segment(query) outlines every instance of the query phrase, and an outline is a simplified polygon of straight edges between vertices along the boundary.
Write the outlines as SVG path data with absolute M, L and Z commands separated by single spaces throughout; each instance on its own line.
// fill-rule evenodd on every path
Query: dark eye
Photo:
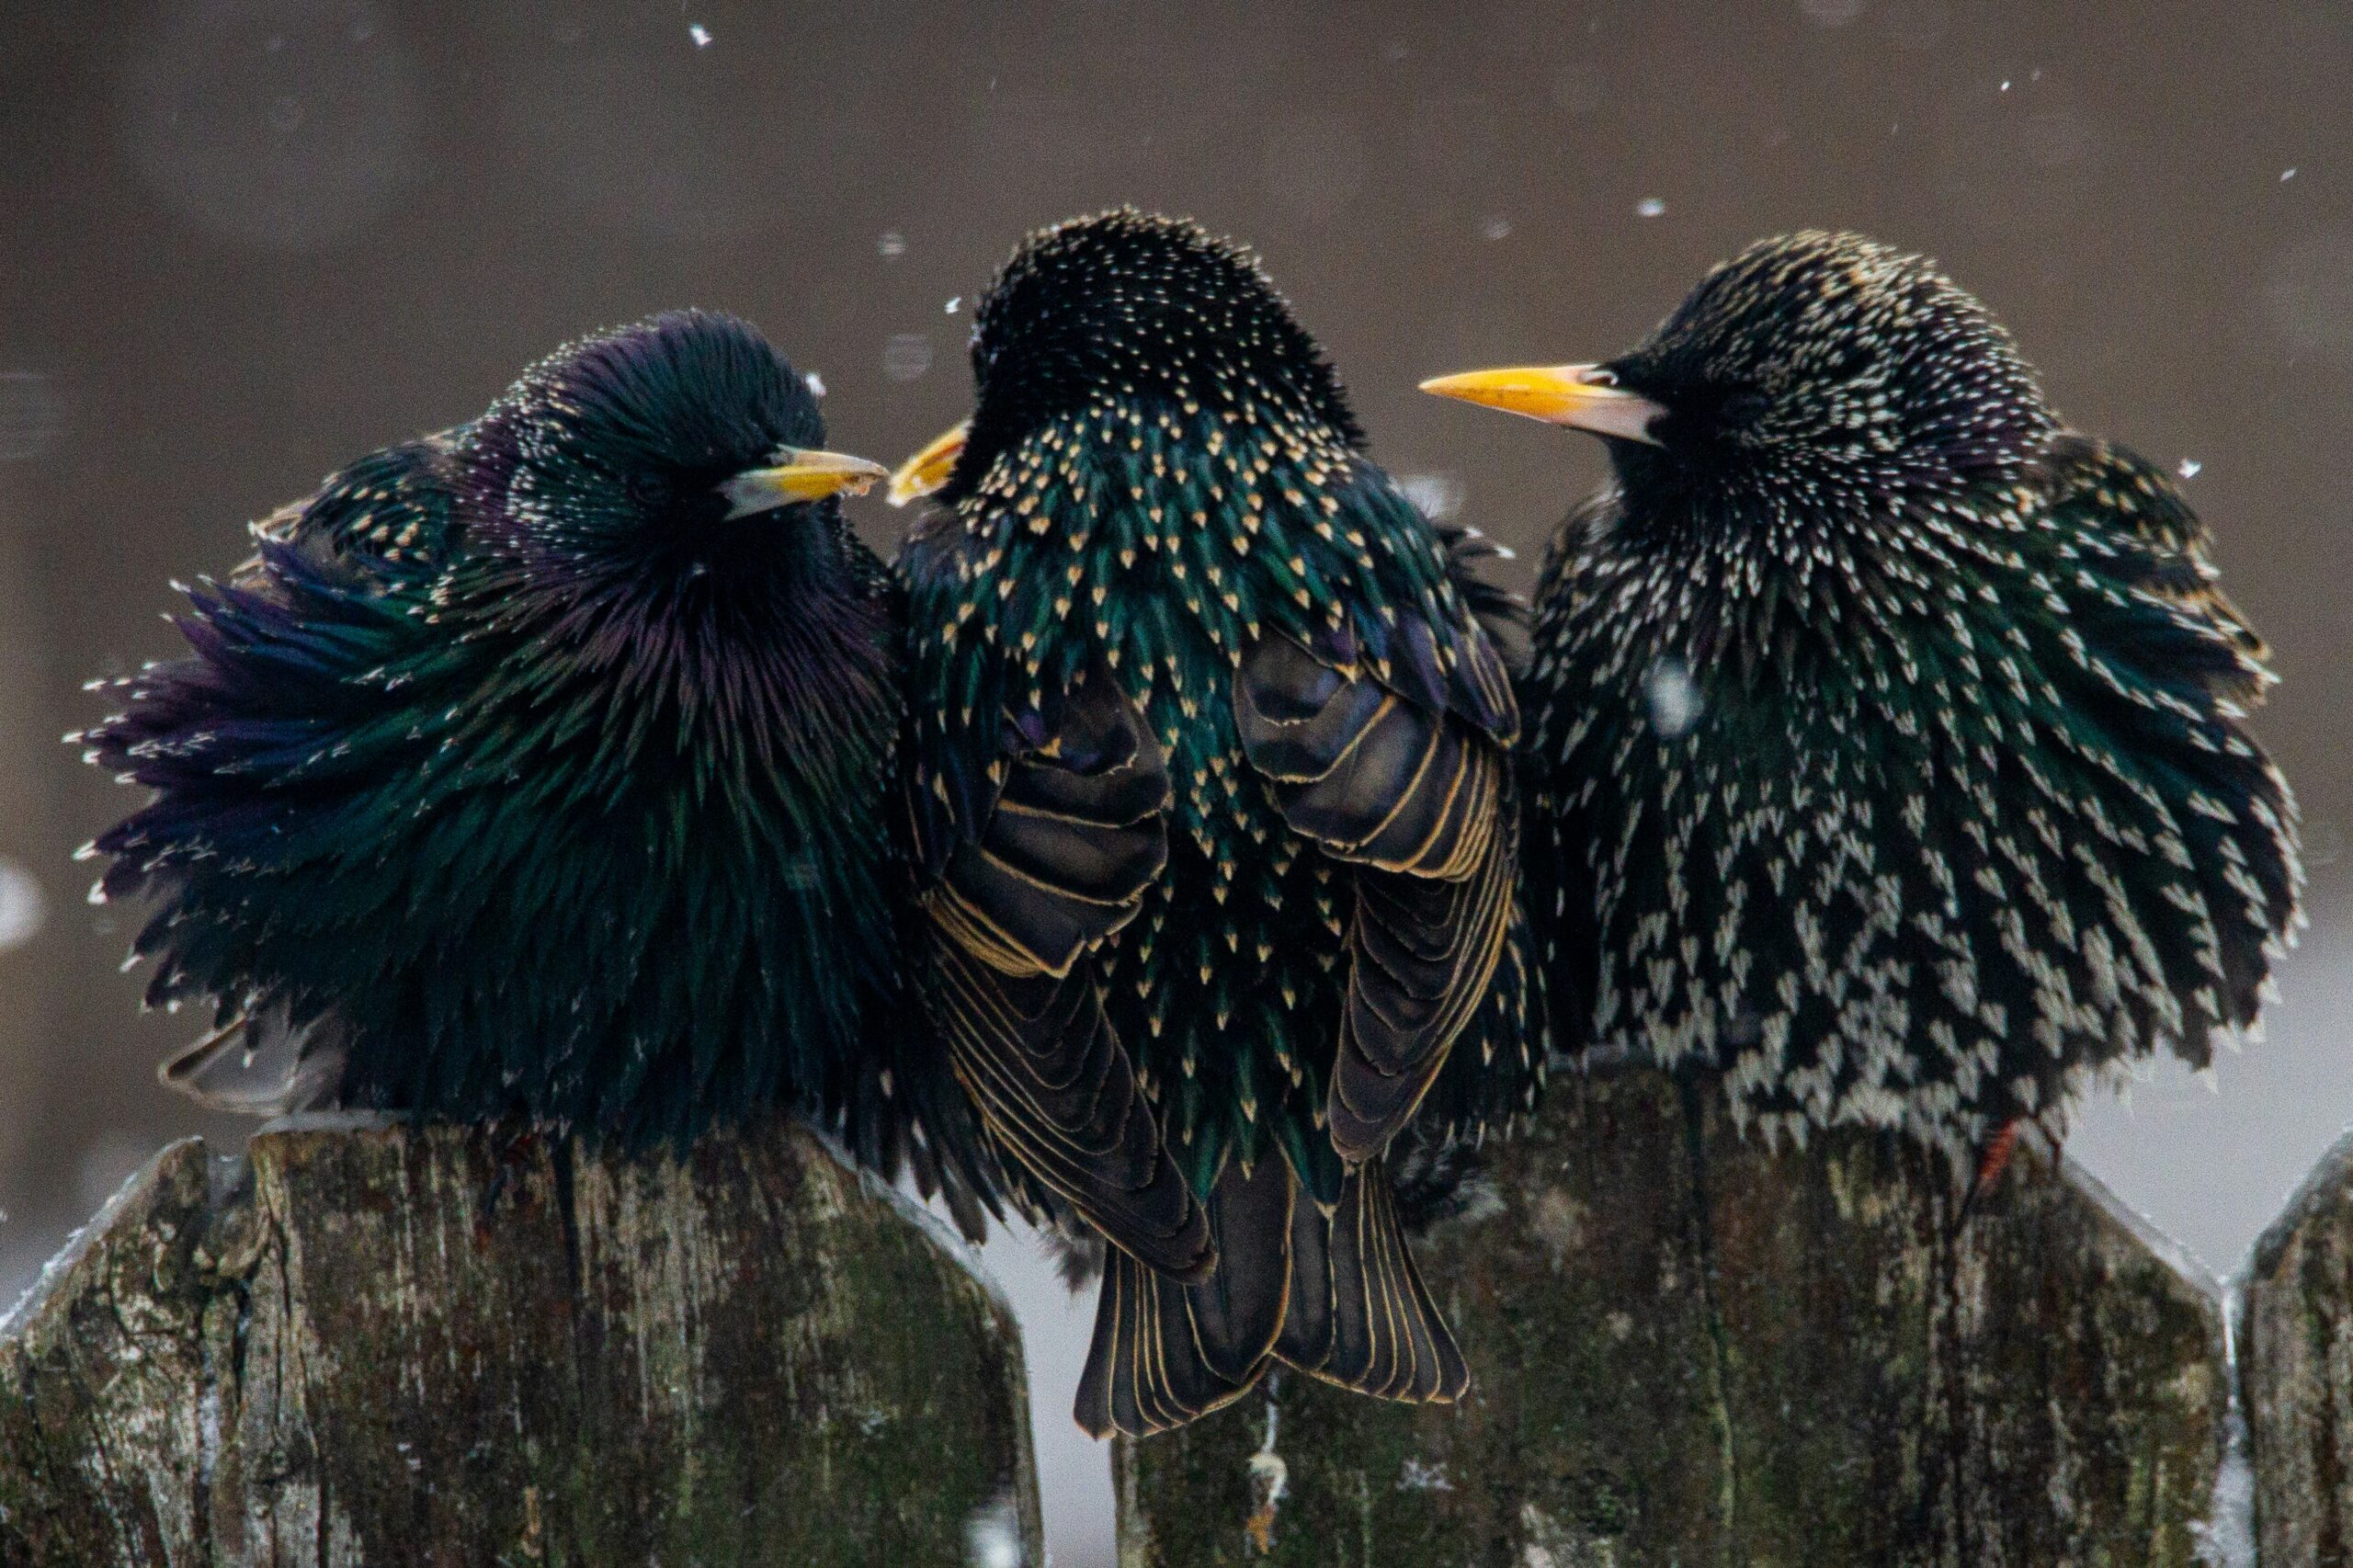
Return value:
M 643 509 L 658 509 L 667 505 L 673 494 L 673 487 L 665 478 L 642 469 L 631 472 L 626 480 L 626 488 L 632 501 Z

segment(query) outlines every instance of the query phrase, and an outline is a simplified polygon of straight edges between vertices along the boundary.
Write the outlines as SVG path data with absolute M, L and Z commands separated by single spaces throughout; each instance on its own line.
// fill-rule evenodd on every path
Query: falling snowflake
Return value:
M 1482 228 L 1483 236 L 1489 241 L 1499 241 L 1508 237 L 1512 231 L 1512 225 L 1508 220 L 1499 215 L 1486 220 Z
M 1655 197 L 1647 197 L 1638 201 L 1635 210 L 1639 216 L 1645 218 L 1656 218 L 1665 215 L 1667 210 L 1666 202 L 1663 199 Z
M 820 373 L 814 370 L 804 372 L 803 381 L 813 398 L 824 398 L 826 394 L 827 389 Z
M 1466 487 L 1460 474 L 1444 472 L 1402 473 L 1396 477 L 1399 487 L 1418 511 L 1434 522 L 1447 522 L 1461 513 L 1466 497 Z
M 908 246 L 903 234 L 896 231 L 886 231 L 879 238 L 877 244 L 878 253 L 886 259 L 894 259 L 904 255 Z
M 961 296 L 949 298 L 945 304 L 944 313 L 950 315 L 958 314 L 961 302 Z
M 45 921 L 45 902 L 40 886 L 28 871 L 13 860 L 0 860 L 0 952 L 24 945 L 38 933 Z
M 2202 470 L 2202 461 L 2192 458 L 2185 457 L 2179 460 L 2177 472 L 2180 478 L 2186 481 L 2194 477 Z
M 1018 1568 L 1025 1556 L 1017 1513 L 1010 1500 L 1000 1498 L 978 1508 L 965 1522 L 966 1555 L 971 1568 Z
M 1702 699 L 1682 659 L 1668 654 L 1655 661 L 1645 678 L 1644 687 L 1652 728 L 1662 740 L 1676 741 L 1688 733 L 1696 723 L 1702 709 Z
M 2295 178 L 2298 172 L 2298 166 L 2290 166 L 2282 171 L 2279 176 L 2279 183 L 2286 183 Z
M 47 376 L 38 371 L 0 371 L 0 462 L 37 456 L 52 442 L 62 423 L 63 406 Z
M 712 36 L 705 26 L 699 23 L 689 24 L 688 31 L 690 39 L 698 49 L 706 48 L 712 42 Z
M 928 337 L 920 334 L 899 334 L 892 336 L 885 345 L 882 363 L 886 377 L 895 382 L 907 382 L 918 379 L 927 371 L 933 360 L 933 347 Z

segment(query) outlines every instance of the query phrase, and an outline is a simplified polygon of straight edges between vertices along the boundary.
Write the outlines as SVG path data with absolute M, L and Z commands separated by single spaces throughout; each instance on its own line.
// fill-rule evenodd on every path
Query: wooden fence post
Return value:
M 2261 1562 L 2316 1568 L 2353 1568 L 2353 1132 L 2335 1145 L 2253 1251 L 2244 1288 L 2241 1353 L 2255 1471 L 2256 1530 Z
M 843 1167 L 805 1131 L 783 1126 L 705 1140 L 684 1162 L 591 1153 L 560 1142 L 512 1147 L 482 1131 L 356 1126 L 265 1131 L 239 1161 L 186 1141 L 165 1151 L 74 1244 L 0 1331 L 0 1560 L 8 1563 L 537 1564 L 1035 1564 L 1043 1558 L 1019 1340 L 1010 1312 L 925 1215 Z
M 1197 1568 L 1209 1564 L 1491 1564 L 1497 1568 L 1770 1564 L 1799 1568 L 2136 1568 L 2220 1561 L 2213 1506 L 2230 1410 L 2221 1290 L 2077 1171 L 2026 1153 L 1956 1236 L 1951 1182 L 1873 1136 L 1840 1134 L 1802 1154 L 1736 1136 L 1713 1094 L 1687 1099 L 1653 1074 L 1558 1081 L 1534 1131 L 1489 1149 L 1497 1198 L 1438 1229 L 1419 1256 L 1461 1334 L 1475 1384 L 1460 1406 L 1409 1410 L 1347 1396 L 1295 1374 L 1183 1432 L 1118 1450 L 1122 1568 Z

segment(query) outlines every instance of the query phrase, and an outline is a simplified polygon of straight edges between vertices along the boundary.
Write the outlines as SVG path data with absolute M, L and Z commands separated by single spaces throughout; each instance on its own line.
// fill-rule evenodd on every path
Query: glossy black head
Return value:
M 1821 506 L 1888 505 L 1926 493 L 1950 492 L 2019 462 L 2055 422 L 2029 367 L 1987 310 L 1925 261 L 1854 234 L 1811 232 L 1763 242 L 1717 267 L 1635 350 L 1597 369 L 1622 389 L 1660 405 L 1643 441 L 1613 435 L 1608 443 L 1632 506 L 1648 500 L 1750 517 Z
M 745 531 L 837 517 L 835 493 L 882 472 L 871 464 L 852 472 L 823 451 L 824 424 L 806 383 L 754 328 L 730 315 L 683 310 L 581 340 L 532 367 L 501 397 L 477 426 L 475 447 L 493 514 L 507 519 L 518 542 L 563 559 L 626 564 L 642 556 L 693 556 L 727 546 Z
M 1002 269 L 978 308 L 971 353 L 978 399 L 962 452 L 944 493 L 951 500 L 978 481 L 996 456 L 1049 421 L 1102 402 L 1193 403 L 1215 409 L 1257 407 L 1336 428 L 1352 444 L 1361 438 L 1332 367 L 1248 250 L 1185 221 L 1121 209 L 1059 224 L 1029 237 Z

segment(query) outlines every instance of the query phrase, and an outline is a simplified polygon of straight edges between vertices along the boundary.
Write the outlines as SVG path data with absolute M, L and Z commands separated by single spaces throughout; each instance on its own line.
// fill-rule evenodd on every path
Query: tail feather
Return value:
M 294 1027 L 277 1010 L 265 1017 L 239 1009 L 158 1067 L 158 1080 L 213 1109 L 267 1117 L 322 1108 L 335 1104 L 343 1076 L 345 1050 L 322 1020 Z
M 1327 1217 L 1302 1190 L 1285 1161 L 1270 1154 L 1248 1176 L 1230 1162 L 1207 1204 L 1218 1262 L 1209 1278 L 1190 1287 L 1112 1248 L 1098 1299 L 1094 1335 L 1074 1415 L 1091 1435 L 1147 1436 L 1184 1425 L 1241 1397 L 1277 1359 L 1355 1392 L 1406 1403 L 1450 1403 L 1468 1389 L 1468 1367 L 1411 1255 L 1383 1162 L 1370 1162 L 1346 1176 L 1338 1204 Z
M 1097 1437 L 1113 1431 L 1140 1437 L 1177 1427 L 1237 1398 L 1257 1381 L 1284 1317 L 1288 1271 L 1285 1260 L 1297 1187 L 1280 1156 L 1269 1156 L 1245 1173 L 1238 1161 L 1229 1161 L 1205 1207 L 1219 1263 L 1200 1283 L 1188 1285 L 1113 1247 L 1098 1297 L 1094 1335 L 1074 1412 L 1080 1426 Z
M 1292 1226 L 1290 1308 L 1274 1354 L 1313 1376 L 1373 1396 L 1410 1403 L 1452 1403 L 1469 1387 L 1468 1365 L 1413 1259 L 1382 1161 L 1371 1161 L 1349 1172 L 1338 1204 L 1327 1220 L 1307 1204 Z

